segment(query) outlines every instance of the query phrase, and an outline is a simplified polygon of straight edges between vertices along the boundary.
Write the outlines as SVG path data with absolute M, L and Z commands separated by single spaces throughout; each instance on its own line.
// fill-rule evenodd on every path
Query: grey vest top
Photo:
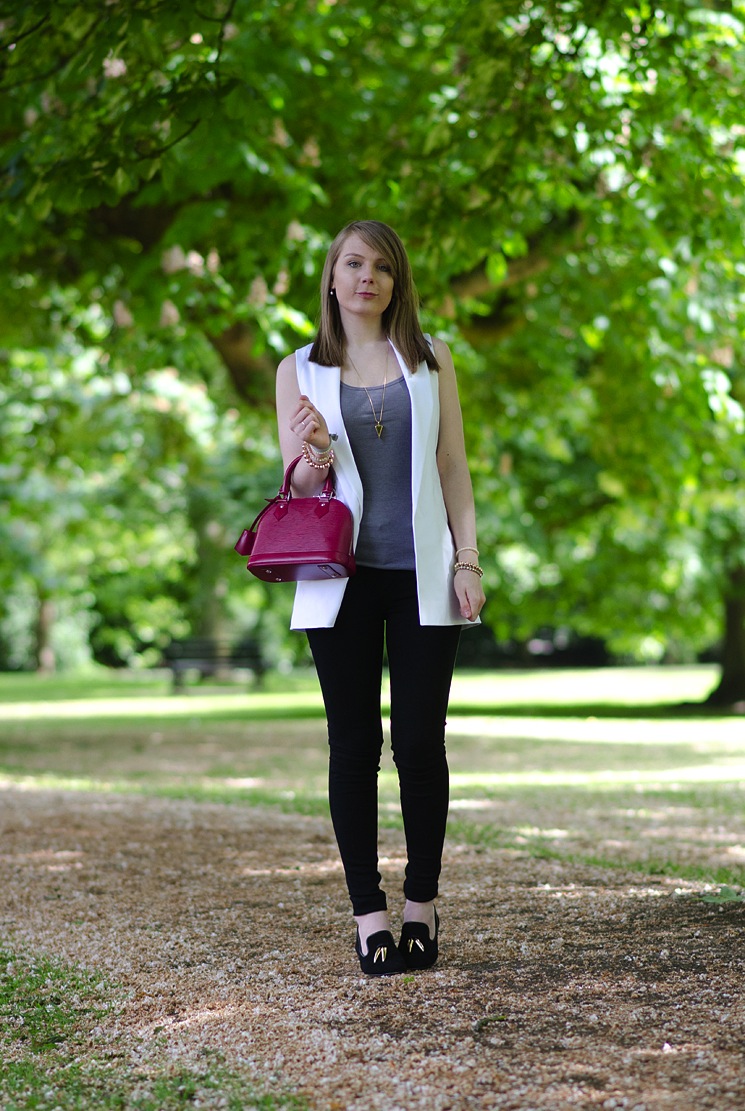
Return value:
M 341 412 L 363 488 L 364 495 L 363 512 L 355 555 L 358 564 L 377 568 L 415 570 L 415 562 L 412 517 L 411 476 L 412 427 L 410 395 L 404 379 L 400 377 L 387 384 L 385 391 L 382 438 L 378 438 L 369 399 L 365 389 L 341 383 Z M 376 414 L 380 412 L 383 386 L 368 389 Z

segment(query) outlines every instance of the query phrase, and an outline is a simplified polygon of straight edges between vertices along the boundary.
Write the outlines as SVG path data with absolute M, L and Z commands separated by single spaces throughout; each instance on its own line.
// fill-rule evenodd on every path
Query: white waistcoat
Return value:
M 412 426 L 411 486 L 413 513 L 413 532 L 420 621 L 422 625 L 470 624 L 460 613 L 453 585 L 454 544 L 450 531 L 436 461 L 440 411 L 437 373 L 430 370 L 424 361 L 413 375 L 394 347 L 411 398 Z M 363 508 L 363 489 L 341 413 L 339 367 L 322 366 L 308 360 L 312 344 L 295 352 L 299 388 L 325 417 L 330 433 L 334 438 L 336 494 L 350 509 L 354 519 L 354 535 L 356 544 Z M 347 578 L 297 583 L 291 625 L 293 629 L 333 627 L 348 583 Z

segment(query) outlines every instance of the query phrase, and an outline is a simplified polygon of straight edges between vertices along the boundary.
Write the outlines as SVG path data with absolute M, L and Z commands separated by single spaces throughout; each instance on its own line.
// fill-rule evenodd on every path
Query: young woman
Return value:
M 277 406 L 280 443 L 285 466 L 302 453 L 293 478 L 293 492 L 301 497 L 318 494 L 333 463 L 337 496 L 353 511 L 357 573 L 348 579 L 298 583 L 291 627 L 306 630 L 323 694 L 328 723 L 330 810 L 357 927 L 355 947 L 364 973 L 382 975 L 430 967 L 437 960 L 439 921 L 435 907 L 447 816 L 449 783 L 445 747 L 445 717 L 461 626 L 477 620 L 484 601 L 478 557 L 474 506 L 453 362 L 446 344 L 423 335 L 418 320 L 418 301 L 406 252 L 394 230 L 379 221 L 358 221 L 342 229 L 329 249 L 321 282 L 321 323 L 315 342 L 281 361 L 277 376 Z M 394 940 L 378 867 L 377 780 L 382 747 L 381 696 L 384 651 L 387 655 L 390 682 L 392 754 L 398 773 L 407 852 L 402 933 L 398 945 Z

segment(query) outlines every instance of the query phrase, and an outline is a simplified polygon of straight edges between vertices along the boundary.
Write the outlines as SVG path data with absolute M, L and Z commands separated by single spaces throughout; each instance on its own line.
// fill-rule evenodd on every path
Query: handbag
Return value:
M 290 491 L 291 476 L 302 455 L 288 465 L 279 492 L 257 516 L 249 528 L 244 530 L 234 549 L 248 558 L 247 570 L 263 581 L 272 582 L 335 579 L 351 576 L 356 569 L 353 551 L 353 517 L 348 507 L 337 499 L 330 470 L 320 495 L 312 497 L 294 497 Z

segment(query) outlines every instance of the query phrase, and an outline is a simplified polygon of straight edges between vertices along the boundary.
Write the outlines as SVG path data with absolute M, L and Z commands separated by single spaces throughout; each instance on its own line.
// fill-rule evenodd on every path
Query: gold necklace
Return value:
M 387 378 L 390 350 L 390 346 L 388 344 L 381 400 L 380 414 L 377 414 L 370 394 L 349 352 L 347 350 L 347 357 L 359 380 L 367 396 L 372 412 L 375 424 L 375 429 L 379 439 L 382 437 L 384 427 L 383 423 L 383 416 Z

